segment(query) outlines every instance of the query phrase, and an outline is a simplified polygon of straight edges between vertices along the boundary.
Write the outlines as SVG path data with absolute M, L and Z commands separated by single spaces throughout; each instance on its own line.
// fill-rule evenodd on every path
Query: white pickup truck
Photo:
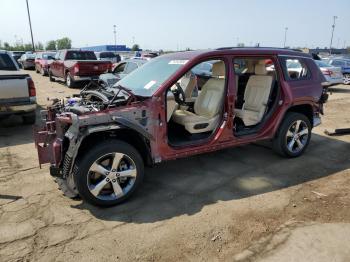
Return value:
M 0 50 L 0 118 L 9 116 L 14 114 L 22 116 L 24 124 L 35 124 L 36 97 L 36 91 L 34 83 L 30 75 L 20 70 L 17 64 L 9 52 Z

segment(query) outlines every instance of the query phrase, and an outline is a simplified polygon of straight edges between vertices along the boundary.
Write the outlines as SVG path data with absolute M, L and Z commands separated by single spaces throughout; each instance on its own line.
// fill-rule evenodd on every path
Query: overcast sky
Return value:
M 72 39 L 73 47 L 80 47 L 114 43 L 113 24 L 117 25 L 117 44 L 133 45 L 133 38 L 143 49 L 157 49 L 174 50 L 188 48 L 197 49 L 212 48 L 235 45 L 239 42 L 243 42 L 247 45 L 254 45 L 259 42 L 261 46 L 283 46 L 284 28 L 288 26 L 287 45 L 292 46 L 322 47 L 329 46 L 331 34 L 331 26 L 333 22 L 333 15 L 338 15 L 333 42 L 335 47 L 350 46 L 350 0 L 296 0 L 292 1 L 272 0 L 175 0 L 69 0 L 29 0 L 34 37 L 35 42 L 39 41 L 45 44 L 49 40 L 67 36 Z M 0 41 L 13 43 L 22 39 L 25 43 L 30 41 L 30 35 L 25 0 L 0 0 Z

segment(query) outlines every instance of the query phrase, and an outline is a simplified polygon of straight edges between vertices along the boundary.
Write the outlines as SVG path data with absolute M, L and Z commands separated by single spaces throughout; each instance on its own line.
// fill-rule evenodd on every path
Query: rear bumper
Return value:
M 17 114 L 21 114 L 30 113 L 35 111 L 37 106 L 36 104 L 29 104 L 25 105 L 0 105 L 0 115 L 6 115 Z
M 343 83 L 343 77 L 341 77 L 333 78 L 329 76 L 325 76 L 326 81 L 330 84 L 328 85 L 341 84 Z
M 89 81 L 93 79 L 96 79 L 100 76 L 78 76 L 74 75 L 73 77 L 74 81 Z
M 35 67 L 35 63 L 33 62 L 24 61 L 23 64 L 24 67 L 29 68 L 34 68 Z

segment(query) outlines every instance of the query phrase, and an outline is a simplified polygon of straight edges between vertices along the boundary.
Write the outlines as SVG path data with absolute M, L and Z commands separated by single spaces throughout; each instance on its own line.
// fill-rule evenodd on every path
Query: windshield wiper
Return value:
M 126 100 L 128 100 L 128 105 L 131 101 L 135 101 L 136 99 L 136 97 L 132 91 L 132 90 L 125 87 L 119 84 L 115 86 L 112 87 L 119 89 L 118 93 L 117 91 L 116 93 L 111 100 L 108 105 L 108 107 L 113 103 L 120 93 L 120 92 L 125 91 L 129 96 L 130 97 Z

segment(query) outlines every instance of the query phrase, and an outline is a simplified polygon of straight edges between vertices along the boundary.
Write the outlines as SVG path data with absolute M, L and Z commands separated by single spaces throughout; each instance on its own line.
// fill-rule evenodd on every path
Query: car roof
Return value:
M 170 58 L 177 59 L 192 59 L 196 57 L 206 56 L 237 55 L 275 55 L 296 56 L 308 58 L 311 58 L 311 55 L 303 52 L 290 49 L 282 48 L 257 47 L 249 47 L 245 48 L 235 47 L 231 48 L 230 46 L 226 48 L 221 48 L 213 50 L 211 49 L 205 50 L 189 51 L 173 53 L 168 54 L 164 55 Z

